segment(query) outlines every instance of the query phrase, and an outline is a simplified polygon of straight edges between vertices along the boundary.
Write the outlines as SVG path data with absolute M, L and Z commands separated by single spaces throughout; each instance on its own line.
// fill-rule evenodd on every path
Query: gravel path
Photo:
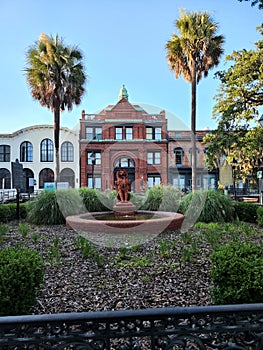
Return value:
M 195 229 L 186 235 L 179 232 L 167 232 L 142 246 L 129 249 L 100 248 L 88 245 L 83 253 L 79 247 L 83 245 L 80 235 L 64 226 L 31 227 L 24 238 L 16 223 L 10 227 L 8 239 L 4 241 L 4 246 L 12 245 L 19 241 L 27 246 L 37 250 L 43 255 L 46 263 L 46 271 L 43 285 L 39 291 L 37 304 L 32 310 L 32 314 L 91 311 L 125 309 L 140 309 L 144 308 L 207 305 L 211 304 L 209 290 L 211 286 L 210 275 L 209 248 L 207 244 L 203 243 Z

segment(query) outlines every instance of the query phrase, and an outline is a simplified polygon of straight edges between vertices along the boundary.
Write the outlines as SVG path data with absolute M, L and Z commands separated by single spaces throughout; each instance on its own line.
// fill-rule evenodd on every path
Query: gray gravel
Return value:
M 137 309 L 161 307 L 208 305 L 212 303 L 209 292 L 211 286 L 210 273 L 209 248 L 198 236 L 198 231 L 192 230 L 187 236 L 177 232 L 166 232 L 140 247 L 124 248 L 119 249 L 95 247 L 85 256 L 75 243 L 79 236 L 76 232 L 62 225 L 41 227 L 32 226 L 26 236 L 22 238 L 21 231 L 15 223 L 10 228 L 8 237 L 5 241 L 4 246 L 12 245 L 21 242 L 27 246 L 35 249 L 43 255 L 46 263 L 46 271 L 43 285 L 39 291 L 37 305 L 32 308 L 32 314 L 91 311 L 125 309 Z

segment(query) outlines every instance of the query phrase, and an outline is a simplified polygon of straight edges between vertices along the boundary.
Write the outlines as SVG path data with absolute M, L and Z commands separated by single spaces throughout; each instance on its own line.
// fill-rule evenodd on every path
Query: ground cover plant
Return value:
M 161 234 L 153 240 L 141 246 L 125 247 L 119 249 L 98 247 L 64 225 L 58 225 L 38 226 L 30 224 L 28 229 L 27 222 L 22 225 L 15 222 L 1 226 L 1 249 L 19 245 L 32 249 L 42 255 L 45 265 L 45 272 L 43 284 L 38 291 L 36 303 L 29 312 L 34 314 L 66 312 L 76 312 L 102 310 L 131 309 L 138 309 L 152 307 L 168 307 L 202 305 L 209 305 L 213 303 L 211 296 L 211 290 L 214 284 L 211 275 L 211 254 L 229 241 L 252 242 L 262 247 L 262 229 L 256 226 L 242 222 L 232 223 L 197 223 L 194 228 L 185 232 L 166 232 Z

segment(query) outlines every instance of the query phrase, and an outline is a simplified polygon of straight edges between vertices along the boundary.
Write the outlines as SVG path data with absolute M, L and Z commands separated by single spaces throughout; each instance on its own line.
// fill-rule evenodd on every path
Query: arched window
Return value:
M 182 166 L 183 164 L 183 160 L 184 152 L 182 148 L 180 147 L 176 147 L 175 149 L 174 147 L 175 161 L 176 166 Z
M 70 142 L 64 142 L 61 147 L 61 161 L 64 162 L 73 162 L 74 160 L 74 148 L 72 143 Z
M 28 141 L 24 141 L 26 142 L 21 143 L 20 148 L 20 161 L 23 162 L 32 162 L 33 160 L 33 148 L 32 144 Z
M 132 159 L 129 157 L 121 157 L 117 159 L 114 164 L 114 167 L 132 167 L 132 169 L 135 165 L 133 159 Z
M 53 170 L 48 168 L 45 168 L 41 170 L 39 174 L 39 188 L 44 188 L 44 183 L 47 182 L 54 182 L 54 174 Z
M 5 168 L 0 168 L 0 189 L 10 189 L 11 187 L 11 174 L 9 170 Z
M 53 142 L 49 139 L 43 139 L 41 143 L 41 158 L 40 156 L 41 162 L 53 162 Z
M 10 157 L 11 147 L 8 145 L 0 145 L 0 162 L 10 162 Z
M 64 168 L 60 173 L 60 181 L 63 182 L 68 182 L 70 187 L 74 188 L 75 186 L 75 175 L 73 170 L 68 168 Z

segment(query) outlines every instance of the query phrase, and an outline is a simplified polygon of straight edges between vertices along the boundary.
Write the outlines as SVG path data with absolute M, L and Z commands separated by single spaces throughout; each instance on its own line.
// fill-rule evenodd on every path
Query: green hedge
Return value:
M 241 202 L 236 202 L 238 201 L 234 202 L 235 216 L 241 221 L 243 221 L 251 223 L 256 223 L 257 221 L 257 213 L 258 205 L 257 205 L 253 203 Z
M 30 308 L 36 303 L 36 297 L 37 289 L 43 281 L 44 271 L 44 263 L 42 258 L 37 252 L 27 248 L 15 247 L 9 247 L 11 248 L 4 249 L 0 251 L 0 316 L 11 315 L 18 315 L 27 314 L 30 312 Z
M 5 223 L 12 221 L 16 219 L 16 216 L 17 204 L 11 203 L 13 204 L 0 204 L 0 222 Z M 27 215 L 27 203 L 20 203 L 19 206 L 19 215 L 21 219 L 25 219 Z
M 238 241 L 234 241 L 220 247 L 211 254 L 211 260 L 212 264 L 211 273 L 212 280 L 214 285 L 211 290 L 212 301 L 216 304 L 226 304 L 253 303 L 262 302 L 263 298 L 263 263 L 262 246 L 254 243 L 243 243 Z

